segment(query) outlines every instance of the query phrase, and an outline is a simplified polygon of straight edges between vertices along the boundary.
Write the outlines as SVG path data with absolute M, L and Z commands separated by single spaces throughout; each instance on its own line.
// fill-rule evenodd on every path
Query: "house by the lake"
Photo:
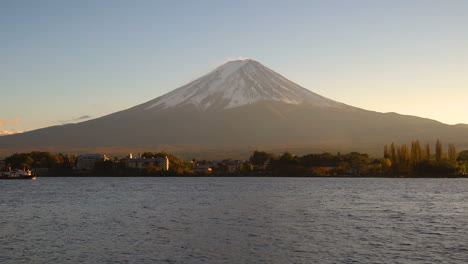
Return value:
M 127 168 L 140 169 L 144 169 L 149 167 L 150 166 L 155 166 L 164 171 L 168 171 L 169 169 L 169 160 L 167 156 L 163 157 L 155 157 L 147 158 L 139 156 L 138 158 L 134 157 L 131 153 L 126 157 L 125 163 Z
M 81 155 L 77 157 L 76 169 L 86 171 L 93 170 L 95 167 L 96 162 L 105 161 L 110 160 L 108 159 L 110 158 L 105 155 L 101 154 L 84 154 L 86 155 Z

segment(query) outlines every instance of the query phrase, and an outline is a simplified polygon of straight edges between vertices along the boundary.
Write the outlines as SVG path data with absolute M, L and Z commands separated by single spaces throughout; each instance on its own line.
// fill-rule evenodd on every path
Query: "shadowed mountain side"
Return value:
M 325 108 L 312 105 L 294 105 L 281 102 L 263 101 L 221 111 L 201 111 L 192 106 L 181 108 L 140 112 L 141 106 L 82 123 L 51 127 L 16 135 L 0 137 L 0 151 L 4 153 L 19 150 L 30 150 L 45 149 L 55 151 L 65 151 L 69 150 L 82 151 L 97 149 L 110 149 L 118 147 L 122 152 L 131 152 L 136 149 L 160 149 L 164 146 L 172 146 L 180 152 L 191 150 L 196 146 L 202 153 L 204 149 L 225 150 L 235 148 L 241 151 L 250 151 L 257 147 L 268 149 L 276 148 L 293 149 L 302 146 L 303 152 L 308 150 L 341 151 L 361 151 L 376 155 L 381 155 L 383 145 L 391 142 L 406 143 L 414 139 L 432 143 L 438 138 L 445 142 L 453 143 L 460 149 L 468 148 L 468 129 L 464 126 L 450 126 L 433 120 L 390 113 L 385 114 L 353 108 Z

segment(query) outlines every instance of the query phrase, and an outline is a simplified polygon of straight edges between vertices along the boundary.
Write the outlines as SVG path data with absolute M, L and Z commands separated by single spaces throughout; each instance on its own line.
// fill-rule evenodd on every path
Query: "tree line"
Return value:
M 141 158 L 168 157 L 170 166 L 168 171 L 161 170 L 156 164 L 149 164 L 142 169 L 134 169 L 126 166 L 127 159 L 115 157 L 111 160 L 96 162 L 94 170 L 83 175 L 93 176 L 191 176 L 202 175 L 196 171 L 197 164 L 208 165 L 212 167 L 212 175 L 221 176 L 276 176 L 289 177 L 344 176 L 383 176 L 387 177 L 424 176 L 447 176 L 466 175 L 468 171 L 468 150 L 458 153 L 453 144 L 448 144 L 446 152 L 441 141 L 436 140 L 433 150 L 429 142 L 423 145 L 417 140 L 413 140 L 409 146 L 405 144 L 398 145 L 392 143 L 383 147 L 383 158 L 373 158 L 365 153 L 354 152 L 343 154 L 339 153 L 333 154 L 326 152 L 308 154 L 301 156 L 286 152 L 279 154 L 270 153 L 263 151 L 254 151 L 248 160 L 236 161 L 229 159 L 221 161 L 198 161 L 194 159 L 190 161 L 185 161 L 171 154 L 163 152 L 156 153 L 144 152 Z M 73 155 L 55 154 L 48 152 L 33 151 L 29 153 L 15 153 L 4 160 L 5 168 L 20 169 L 33 169 L 46 168 L 48 176 L 71 176 L 82 175 L 74 169 L 76 166 L 77 156 Z
M 285 152 L 279 156 L 262 151 L 255 151 L 250 158 L 250 162 L 254 165 L 254 168 L 265 170 L 265 174 L 273 176 L 281 176 L 285 177 L 290 176 L 308 177 L 321 176 L 362 176 L 380 173 L 380 164 L 374 164 L 375 160 L 365 153 L 353 152 L 346 154 L 337 153 L 336 155 L 326 152 L 318 154 L 308 154 L 301 156 L 295 155 L 289 152 Z
M 434 174 L 457 175 L 466 174 L 468 171 L 468 151 L 464 151 L 458 154 L 455 145 L 451 144 L 447 144 L 447 152 L 444 152 L 443 143 L 437 138 L 434 148 L 436 151 L 432 152 L 430 143 L 421 144 L 419 140 L 413 140 L 410 146 L 405 144 L 397 145 L 393 143 L 384 146 L 384 159 L 386 166 L 386 173 L 390 174 L 413 175 L 411 174 L 421 175 Z
M 68 176 L 72 174 L 73 168 L 76 164 L 77 157 L 74 155 L 54 154 L 49 152 L 33 151 L 29 153 L 16 153 L 4 159 L 6 169 L 20 169 L 24 170 L 42 168 L 47 168 L 50 175 L 59 175 Z

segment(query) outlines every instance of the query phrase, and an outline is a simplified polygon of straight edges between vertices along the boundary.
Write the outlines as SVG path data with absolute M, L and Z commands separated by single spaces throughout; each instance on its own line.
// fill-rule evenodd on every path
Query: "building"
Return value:
M 269 168 L 271 161 L 270 159 L 267 159 L 263 164 L 257 165 L 254 166 L 254 170 L 259 171 L 265 171 Z
M 1 159 L 0 160 L 0 171 L 3 171 L 7 169 L 6 167 L 6 163 L 5 160 Z
M 240 171 L 241 165 L 245 162 L 241 160 L 233 160 L 231 161 L 226 161 L 227 165 L 227 172 L 230 173 L 236 173 Z
M 194 172 L 198 174 L 204 174 L 209 175 L 207 174 L 212 174 L 212 169 L 210 165 L 208 164 L 196 164 L 195 167 Z
M 168 171 L 169 169 L 169 160 L 167 156 L 166 157 L 158 158 L 153 157 L 151 158 L 142 158 L 139 154 L 139 157 L 135 159 L 131 153 L 126 157 L 126 166 L 127 168 L 140 169 L 144 169 L 150 166 L 155 166 L 164 171 Z
M 109 159 L 106 155 L 100 154 L 84 154 L 86 155 L 81 155 L 77 157 L 77 161 L 76 168 L 78 170 L 93 170 L 95 167 L 96 162 L 109 160 Z

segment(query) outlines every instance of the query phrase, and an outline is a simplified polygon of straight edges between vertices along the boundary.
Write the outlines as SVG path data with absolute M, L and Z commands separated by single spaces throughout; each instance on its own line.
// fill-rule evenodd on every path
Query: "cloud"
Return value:
M 12 131 L 4 130 L 0 130 L 0 136 L 10 135 L 15 134 L 24 133 L 24 131 Z
M 211 65 L 208 69 L 210 72 L 227 63 L 227 62 L 239 60 L 243 61 L 244 60 L 251 60 L 251 58 L 247 57 L 240 56 L 234 57 L 236 56 L 230 56 L 228 57 L 220 63 L 216 63 Z M 198 77 L 191 79 L 190 78 L 190 82 L 199 78 L 199 75 Z
M 223 63 L 223 64 L 230 61 L 241 60 L 241 61 L 245 60 L 249 60 L 252 58 L 240 56 L 236 57 L 231 57 L 231 56 L 227 58 Z
M 78 122 L 90 119 L 93 117 L 89 115 L 83 115 L 83 116 L 76 118 L 68 120 L 59 120 L 58 122 L 62 124 L 66 124 L 71 123 Z
M 13 120 L 8 120 L 8 125 L 15 125 L 20 123 L 21 121 L 21 119 L 19 118 L 17 118 Z
M 20 123 L 21 121 L 21 119 L 20 118 L 16 118 L 12 120 L 0 120 L 0 126 L 2 126 L 6 124 L 7 125 L 15 125 Z
M 78 118 L 74 119 L 74 121 L 78 121 L 93 118 L 89 115 L 86 115 L 82 116 Z

